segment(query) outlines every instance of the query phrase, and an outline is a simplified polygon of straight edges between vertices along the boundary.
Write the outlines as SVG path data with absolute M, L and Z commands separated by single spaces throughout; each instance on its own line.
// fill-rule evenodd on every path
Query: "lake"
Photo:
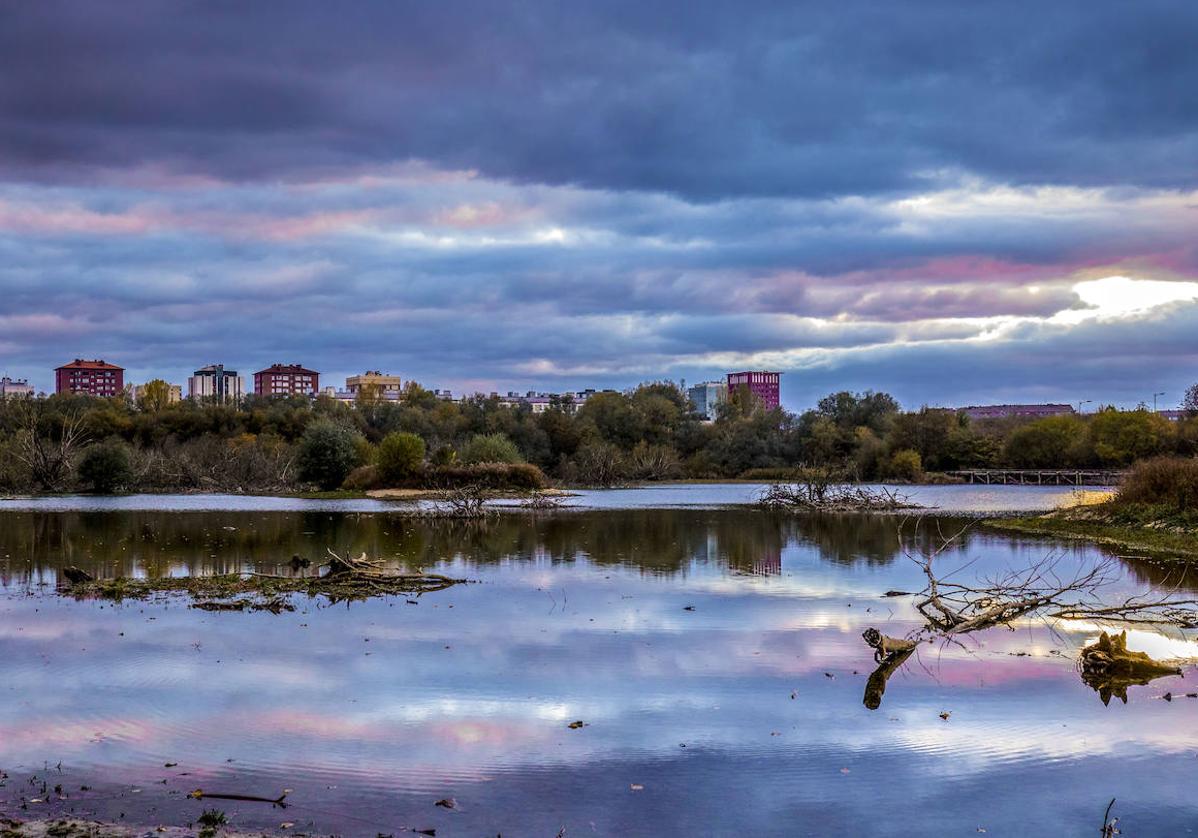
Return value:
M 483 523 L 413 520 L 383 502 L 210 497 L 16 500 L 0 502 L 0 699 L 0 812 L 25 818 L 69 813 L 148 826 L 189 824 L 205 809 L 220 808 L 237 829 L 371 836 L 435 828 L 437 836 L 674 835 L 1095 835 L 1111 797 L 1126 835 L 1185 835 L 1198 825 L 1198 700 L 1180 697 L 1195 689 L 1192 665 L 1105 705 L 1075 670 L 1076 651 L 1098 634 L 1095 625 L 1024 623 L 967 637 L 963 646 L 927 645 L 891 678 L 877 710 L 862 703 L 866 680 L 875 665 L 860 633 L 871 625 L 898 636 L 918 625 L 908 598 L 881 595 L 922 586 L 919 570 L 907 556 L 935 542 L 934 525 L 884 516 L 787 516 L 722 505 L 742 489 L 698 485 L 622 502 L 609 493 L 585 493 L 575 509 L 534 515 L 509 510 Z M 210 613 L 172 596 L 117 604 L 73 599 L 55 591 L 61 568 L 74 564 L 102 577 L 283 570 L 293 554 L 319 559 L 329 547 L 473 580 L 433 594 L 336 604 L 297 595 L 290 613 Z M 1098 548 L 970 531 L 936 560 L 970 577 L 985 576 L 1054 556 L 1062 573 L 1104 560 Z M 1069 499 L 1071 490 L 965 486 L 927 488 L 955 512 L 1047 507 Z M 1131 647 L 1191 661 L 1198 650 L 1190 636 L 1145 627 L 1130 633 Z M 1117 591 L 1134 593 L 1171 576 L 1156 563 L 1119 559 Z M 285 809 L 267 803 L 187 799 L 196 790 L 274 797 L 290 788 Z

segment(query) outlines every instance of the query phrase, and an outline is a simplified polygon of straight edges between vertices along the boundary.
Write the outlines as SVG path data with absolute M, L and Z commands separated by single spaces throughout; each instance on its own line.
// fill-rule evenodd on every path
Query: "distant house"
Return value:
M 355 396 L 363 392 L 385 399 L 397 399 L 402 393 L 402 380 L 400 376 L 385 374 L 380 371 L 368 371 L 363 374 L 347 377 L 345 391 Z
M 190 399 L 196 400 L 222 402 L 238 402 L 245 396 L 243 379 L 236 371 L 226 369 L 222 363 L 202 367 L 194 372 L 193 376 L 188 379 L 188 395 Z
M 319 390 L 319 373 L 297 365 L 275 364 L 254 374 L 254 392 L 261 396 L 281 396 L 298 395 L 315 396 Z
M 766 371 L 744 371 L 744 372 L 727 373 L 726 382 L 729 396 L 739 388 L 745 388 L 759 399 L 764 405 L 766 409 L 773 409 L 780 406 L 780 372 Z
M 1180 421 L 1190 415 L 1188 411 L 1183 409 L 1167 409 L 1157 411 L 1157 415 L 1169 421 L 1174 422 Z
M 688 397 L 696 412 L 706 420 L 710 421 L 716 419 L 718 405 L 727 400 L 728 387 L 726 381 L 708 381 L 690 387 L 687 391 Z
M 102 397 L 116 397 L 124 392 L 123 368 L 108 363 L 102 360 L 90 360 L 76 359 L 69 364 L 56 368 L 56 392 L 81 394 Z
M 1063 415 L 1071 415 L 1076 412 L 1071 404 L 1008 404 L 964 407 L 957 410 L 972 420 L 1016 417 L 1027 418 L 1042 418 Z
M 12 379 L 6 376 L 0 379 L 0 398 L 28 397 L 34 395 L 34 388 L 24 379 Z
M 182 385 L 168 384 L 167 399 L 168 403 L 173 404 L 181 402 L 182 398 Z M 127 389 L 128 395 L 136 402 L 141 402 L 146 393 L 146 384 L 140 385 L 130 385 Z

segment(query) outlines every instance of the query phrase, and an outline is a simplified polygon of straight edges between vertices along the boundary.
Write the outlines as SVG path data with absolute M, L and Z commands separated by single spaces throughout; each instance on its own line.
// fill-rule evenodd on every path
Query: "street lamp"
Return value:
M 1153 394 L 1153 409 L 1154 415 L 1157 411 L 1157 397 L 1162 396 L 1166 393 L 1163 391 Z
M 1083 406 L 1085 404 L 1092 403 L 1092 400 L 1084 400 L 1078 402 L 1078 413 L 1080 414 L 1084 413 Z

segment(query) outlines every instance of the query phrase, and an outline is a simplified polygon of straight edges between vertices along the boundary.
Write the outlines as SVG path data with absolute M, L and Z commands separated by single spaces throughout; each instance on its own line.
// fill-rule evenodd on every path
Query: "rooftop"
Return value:
M 70 363 L 56 368 L 56 370 L 77 369 L 123 371 L 124 368 L 110 364 L 102 360 L 86 360 L 77 358 Z

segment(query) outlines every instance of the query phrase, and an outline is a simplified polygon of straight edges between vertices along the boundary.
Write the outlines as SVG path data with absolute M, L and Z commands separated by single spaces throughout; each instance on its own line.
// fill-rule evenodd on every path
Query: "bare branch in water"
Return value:
M 1047 620 L 1086 620 L 1109 624 L 1149 624 L 1188 628 L 1198 627 L 1198 599 L 1178 597 L 1174 591 L 1156 591 L 1112 601 L 1104 595 L 1119 578 L 1117 560 L 1107 557 L 1089 566 L 1066 572 L 1061 553 L 1051 553 L 1030 565 L 967 583 L 956 578 L 972 561 L 943 576 L 934 567 L 936 560 L 963 535 L 969 524 L 946 537 L 937 525 L 938 544 L 922 548 L 918 555 L 907 552 L 907 557 L 919 567 L 927 581 L 923 589 L 913 594 L 914 606 L 926 623 L 900 639 L 887 636 L 871 627 L 862 636 L 880 665 L 870 679 L 864 703 L 872 708 L 880 704 L 887 678 L 906 660 L 919 643 L 939 639 L 955 643 L 959 637 L 998 626 L 1010 626 L 1022 617 L 1037 617 Z M 1086 683 L 1099 690 L 1105 703 L 1113 694 L 1125 700 L 1128 684 L 1146 684 L 1153 678 L 1180 672 L 1175 666 L 1154 661 L 1144 653 L 1126 650 L 1126 634 L 1110 636 L 1104 632 L 1099 641 L 1083 650 L 1081 658 L 1082 675 Z

